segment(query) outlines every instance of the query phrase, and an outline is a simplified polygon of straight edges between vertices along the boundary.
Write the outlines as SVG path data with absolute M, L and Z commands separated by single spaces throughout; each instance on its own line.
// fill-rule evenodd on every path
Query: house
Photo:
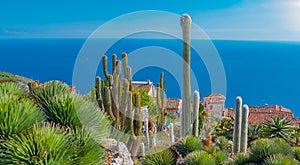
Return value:
M 220 94 L 210 94 L 203 98 L 203 102 L 204 108 L 207 112 L 212 113 L 219 116 L 224 116 L 225 106 L 225 101 L 226 99 L 224 95 Z
M 175 117 L 179 117 L 180 115 L 182 104 L 182 100 L 178 98 L 167 98 L 166 103 L 166 109 L 169 114 L 170 114 L 170 117 L 175 118 Z
M 156 90 L 154 85 L 153 82 L 152 82 L 149 80 L 145 81 L 132 81 L 132 84 L 134 88 L 138 90 L 142 89 L 147 91 L 148 95 L 152 97 L 152 98 L 156 98 Z

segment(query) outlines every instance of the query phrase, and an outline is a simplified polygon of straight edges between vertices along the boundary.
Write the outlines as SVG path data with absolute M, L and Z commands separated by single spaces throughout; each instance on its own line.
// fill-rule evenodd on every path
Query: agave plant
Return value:
M 34 103 L 34 102 L 26 98 L 20 99 L 16 96 L 12 95 L 1 95 L 0 100 L 0 139 L 6 139 L 14 135 L 22 133 L 32 126 L 36 123 L 42 121 L 43 119 L 42 113 Z
M 187 136 L 180 140 L 180 141 L 176 146 L 177 151 L 183 156 L 181 157 L 184 157 L 191 152 L 198 150 L 200 150 L 203 146 L 203 145 L 199 138 L 194 136 Z
M 10 139 L 3 145 L 3 149 L 0 150 L 2 154 L 0 158 L 0 162 L 4 164 L 100 164 L 104 162 L 104 158 L 103 155 L 105 150 L 98 145 L 86 134 L 82 132 L 77 134 L 71 133 L 69 130 L 63 129 L 54 125 L 46 124 L 42 126 L 36 126 L 30 130 L 25 134 L 21 134 L 15 137 Z
M 185 164 L 188 165 L 215 165 L 216 163 L 216 161 L 214 157 L 210 154 L 204 151 L 196 151 L 191 153 L 186 157 Z
M 262 126 L 256 125 L 253 126 L 249 125 L 248 130 L 248 141 L 250 145 L 251 143 L 252 142 L 262 137 L 263 137 L 263 131 Z
M 21 97 L 26 96 L 26 91 L 20 87 L 20 86 L 13 82 L 3 82 L 5 83 L 0 83 L 0 96 L 7 95 L 15 95 Z
M 217 138 L 215 142 L 216 142 L 216 146 L 222 151 L 227 152 L 225 153 L 230 153 L 232 150 L 232 141 L 229 141 L 226 137 L 222 136 L 221 136 Z
M 249 161 L 249 155 L 242 153 L 238 154 L 234 157 L 233 165 L 244 165 L 248 163 Z
M 157 165 L 155 164 L 164 165 L 174 165 L 176 164 L 176 160 L 175 156 L 170 150 L 166 149 L 156 148 L 152 148 L 146 155 L 142 160 L 142 165 Z
M 285 118 L 275 118 L 273 117 L 272 116 L 271 121 L 267 120 L 264 122 L 263 127 L 265 134 L 268 137 L 279 137 L 284 139 L 288 141 L 290 141 L 291 140 L 293 127 L 291 124 L 292 123 Z

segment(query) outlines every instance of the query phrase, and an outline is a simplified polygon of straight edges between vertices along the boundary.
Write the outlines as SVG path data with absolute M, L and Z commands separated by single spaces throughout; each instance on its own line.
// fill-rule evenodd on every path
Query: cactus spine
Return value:
M 237 97 L 236 100 L 236 106 L 235 117 L 234 124 L 233 147 L 233 152 L 234 154 L 238 154 L 240 151 L 241 132 L 241 126 L 242 110 L 242 99 L 241 97 Z
M 193 130 L 192 134 L 195 136 L 197 136 L 200 134 L 198 133 L 199 127 L 199 100 L 200 98 L 199 93 L 198 91 L 194 91 L 193 98 Z
M 190 16 L 186 14 L 185 14 L 181 16 L 180 25 L 181 23 L 181 25 L 183 37 L 183 89 L 182 94 L 183 92 L 182 105 L 182 112 L 181 129 L 182 134 L 181 135 L 182 137 L 186 135 L 190 134 L 191 115 L 190 106 L 191 87 L 190 86 L 190 36 L 190 32 L 192 20 Z
M 164 83 L 163 81 L 164 75 L 163 71 L 160 76 L 160 82 L 157 87 L 157 103 L 159 110 L 160 108 L 161 115 L 160 128 L 158 128 L 162 131 L 164 130 L 165 116 L 165 104 L 166 98 L 164 90 Z
M 171 145 L 172 144 L 175 142 L 174 129 L 173 123 L 170 123 L 169 128 L 170 126 L 169 130 L 170 128 L 169 133 Z
M 242 153 L 246 153 L 247 148 L 248 136 L 248 123 L 249 107 L 246 105 L 243 106 L 242 115 L 242 119 L 241 130 L 241 134 L 240 151 Z

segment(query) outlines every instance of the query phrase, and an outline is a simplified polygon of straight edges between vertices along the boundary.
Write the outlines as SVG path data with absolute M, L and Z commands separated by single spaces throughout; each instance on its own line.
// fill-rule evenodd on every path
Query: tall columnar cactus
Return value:
M 108 81 L 108 77 L 109 73 L 108 75 L 107 64 L 107 57 L 108 56 L 104 55 L 102 57 L 102 63 L 104 75 Z
M 248 136 L 248 123 L 249 107 L 246 105 L 243 106 L 242 115 L 241 132 L 241 137 L 240 148 L 240 152 L 242 153 L 246 153 L 247 148 Z
M 174 131 L 174 127 L 173 123 L 170 123 L 169 127 L 170 131 L 169 129 L 169 135 L 171 144 L 173 144 L 175 141 Z
M 199 132 L 199 102 L 200 96 L 198 91 L 194 91 L 193 98 L 193 115 L 192 119 L 193 117 L 192 123 L 193 121 L 193 130 L 192 134 L 195 136 L 198 136 L 199 135 L 198 130 Z
M 184 135 L 190 134 L 191 130 L 191 120 L 190 101 L 191 92 L 190 81 L 190 38 L 191 32 L 190 32 L 192 20 L 190 16 L 186 14 L 185 14 L 181 16 L 181 18 L 180 23 L 182 28 L 183 40 L 183 89 L 182 94 L 183 92 L 182 105 L 182 118 L 181 123 L 182 135 L 180 136 L 186 136 Z
M 234 154 L 238 154 L 240 151 L 241 134 L 241 130 L 242 114 L 242 99 L 241 97 L 237 97 L 236 100 L 236 105 L 235 116 L 234 125 L 233 142 L 233 152 Z
M 150 142 L 149 131 L 149 127 L 148 120 L 146 117 L 144 120 L 145 133 L 146 143 L 146 150 L 149 150 L 150 148 Z
M 102 93 L 101 89 L 102 91 L 101 83 L 101 79 L 98 75 L 96 78 L 96 82 L 95 87 L 96 98 L 98 105 L 100 108 L 100 109 L 104 111 L 103 102 L 102 96 L 101 91 Z
M 157 87 L 157 103 L 158 107 L 160 110 L 161 114 L 160 127 L 159 129 L 162 131 L 164 130 L 165 116 L 165 106 L 166 98 L 164 90 L 164 73 L 162 72 L 160 76 L 160 82 Z
M 111 95 L 110 88 L 108 87 L 103 87 L 103 106 L 105 110 L 105 111 L 111 120 L 112 121 L 114 122 L 116 119 L 113 113 L 112 106 Z
M 118 55 L 114 54 L 112 56 L 112 73 L 114 73 L 116 69 L 116 66 L 117 56 Z
M 127 71 L 128 63 L 128 57 L 126 53 L 124 51 L 122 54 L 122 63 L 124 75 L 125 78 L 129 80 Z
M 127 105 L 129 101 L 127 97 L 128 97 L 129 91 L 129 83 L 127 79 L 124 79 L 123 82 L 123 88 L 121 101 L 120 110 L 120 114 L 119 112 L 120 118 L 120 127 L 121 131 L 123 128 L 124 130 L 126 117 L 127 111 L 126 113 L 127 109 Z
M 140 145 L 141 152 L 141 156 L 144 157 L 145 155 L 145 145 L 146 144 L 142 143 Z

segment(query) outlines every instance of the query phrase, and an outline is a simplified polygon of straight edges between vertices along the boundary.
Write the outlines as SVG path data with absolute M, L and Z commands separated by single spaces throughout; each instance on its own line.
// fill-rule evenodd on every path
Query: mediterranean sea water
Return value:
M 242 96 L 245 104 L 261 106 L 265 104 L 271 105 L 276 104 L 289 108 L 294 112 L 296 117 L 300 117 L 300 42 L 259 41 L 235 41 L 217 40 L 212 42 L 219 53 L 226 75 L 226 86 L 227 92 L 222 94 L 226 95 L 226 107 L 234 107 L 235 96 Z M 43 82 L 55 79 L 63 81 L 71 85 L 74 65 L 78 54 L 86 39 L 0 39 L 0 71 L 5 71 L 20 75 Z M 178 40 L 156 39 L 122 39 L 109 48 L 106 53 L 109 58 L 109 64 L 111 64 L 111 54 L 116 53 L 121 57 L 121 53 L 125 52 L 129 53 L 129 62 L 131 52 L 143 47 L 152 46 L 162 47 L 171 50 L 180 56 L 182 51 L 182 43 Z M 165 69 L 154 66 L 150 66 L 138 71 L 132 79 L 142 81 L 151 80 L 156 84 L 159 80 L 159 75 L 161 71 L 165 72 L 167 97 L 180 97 L 181 93 L 176 78 Z M 211 84 L 207 68 L 199 56 L 192 50 L 191 61 L 191 67 L 195 73 L 201 95 L 201 98 L 211 93 Z M 97 71 L 97 75 L 103 76 L 101 62 Z M 169 59 L 159 58 L 155 56 L 156 60 L 164 60 L 167 64 Z M 174 63 L 174 67 L 182 68 L 182 64 Z M 100 59 L 102 54 L 98 54 Z M 91 84 L 86 85 L 91 86 Z

